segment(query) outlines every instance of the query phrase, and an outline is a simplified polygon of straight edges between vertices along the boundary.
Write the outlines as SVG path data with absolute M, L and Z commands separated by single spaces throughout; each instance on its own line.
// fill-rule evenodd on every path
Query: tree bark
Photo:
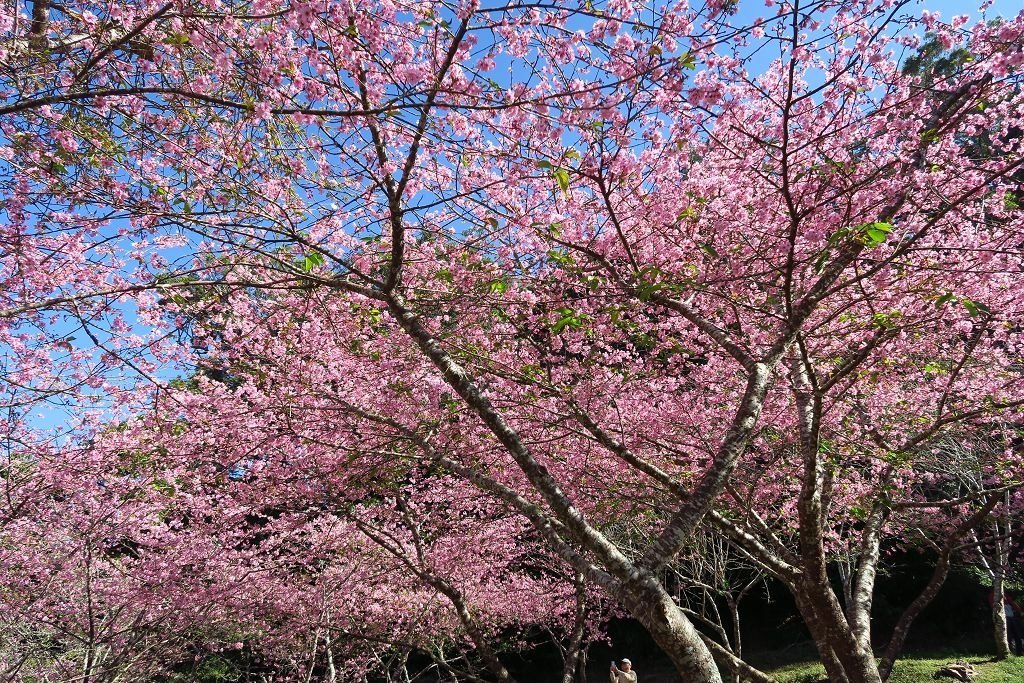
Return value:
M 927 586 L 903 613 L 898 620 L 879 664 L 879 668 L 883 681 L 888 679 L 896 660 L 905 642 L 909 628 L 913 621 L 934 597 L 941 587 L 948 573 L 949 561 L 948 556 L 940 556 L 939 561 Z
M 35 0 L 32 4 L 32 21 L 30 27 L 30 36 L 29 43 L 31 48 L 35 50 L 43 50 L 47 48 L 49 44 L 47 33 L 49 29 L 50 0 Z
M 683 613 L 673 599 L 658 582 L 655 577 L 637 572 L 636 578 L 624 586 L 622 603 L 650 634 L 654 640 L 670 659 L 684 681 L 695 683 L 723 683 L 720 672 L 710 651 L 691 622 Z
M 810 630 L 832 683 L 883 683 L 872 652 L 861 648 L 831 587 L 826 583 L 816 581 L 807 583 L 800 587 L 801 597 L 796 602 Z
M 326 642 L 326 660 L 327 666 L 326 683 L 336 683 L 337 679 L 337 673 L 334 661 L 333 654 L 332 640 L 329 635 Z
M 584 645 L 581 651 L 576 683 L 588 683 L 587 670 L 590 644 L 589 640 Z
M 563 672 L 562 679 L 563 683 L 574 683 L 577 671 L 581 662 L 581 651 L 584 639 L 587 609 L 586 596 L 586 584 L 584 575 L 579 571 L 574 578 L 575 586 L 575 611 L 573 624 L 563 661 Z
M 880 552 L 882 529 L 887 517 L 884 503 L 877 503 L 870 515 L 866 527 L 863 532 L 861 545 L 852 579 L 851 601 L 847 606 L 848 618 L 851 628 L 861 650 L 871 653 L 871 615 L 875 582 Z
M 802 597 L 797 601 L 821 654 L 832 653 L 834 660 L 825 664 L 833 683 L 882 683 L 872 652 L 862 647 L 831 586 L 827 572 L 827 560 L 824 547 L 826 513 L 822 497 L 824 470 L 819 451 L 819 434 L 822 410 L 821 396 L 812 379 L 809 360 L 798 354 L 791 361 L 792 386 L 796 402 L 803 472 L 798 508 L 799 522 L 799 542 L 803 573 L 796 588 Z M 858 604 L 856 578 L 852 607 Z M 838 664 L 842 672 L 828 669 Z
M 993 627 L 995 650 L 995 658 L 999 660 L 1007 659 L 1010 654 L 1008 639 L 1007 622 L 1004 606 L 1005 592 L 1003 569 L 1000 557 L 994 567 L 991 613 Z

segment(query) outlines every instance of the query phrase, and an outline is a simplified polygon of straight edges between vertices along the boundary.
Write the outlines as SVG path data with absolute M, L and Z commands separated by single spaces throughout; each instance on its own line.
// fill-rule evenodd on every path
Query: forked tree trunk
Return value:
M 793 390 L 796 401 L 803 475 L 798 506 L 800 555 L 803 573 L 795 585 L 798 606 L 821 654 L 832 683 L 882 683 L 870 646 L 863 648 L 854 628 L 867 629 L 856 621 L 851 625 L 830 583 L 824 542 L 827 514 L 823 495 L 825 468 L 819 448 L 822 407 L 821 394 L 811 381 L 808 360 L 798 355 L 791 359 Z M 870 593 L 870 582 L 857 581 L 868 567 L 864 564 L 856 573 L 851 605 L 855 610 L 870 609 L 870 598 L 865 599 L 864 593 Z
M 795 586 L 791 586 L 790 589 L 796 601 L 798 610 L 813 639 L 830 683 L 850 683 L 843 666 L 835 652 L 829 644 L 829 640 L 825 633 L 826 629 L 821 619 L 811 605 L 805 593 L 801 591 Z
M 831 683 L 883 683 L 873 653 L 861 647 L 858 639 L 849 625 L 837 598 L 828 585 L 816 584 L 802 588 L 803 595 L 797 602 L 802 615 L 810 630 Z

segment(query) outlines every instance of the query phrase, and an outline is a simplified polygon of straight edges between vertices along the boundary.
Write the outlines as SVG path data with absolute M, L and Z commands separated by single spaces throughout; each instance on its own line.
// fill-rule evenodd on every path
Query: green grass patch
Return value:
M 973 683 L 1019 683 L 1024 681 L 1024 657 L 1012 657 L 1004 661 L 994 662 L 990 656 L 965 653 L 953 653 L 945 655 L 918 655 L 910 654 L 898 661 L 889 679 L 889 683 L 933 683 L 935 672 L 944 665 L 956 661 L 967 661 L 980 673 Z M 789 664 L 768 670 L 781 683 L 815 683 L 826 680 L 824 669 L 820 663 L 804 661 Z M 954 679 L 944 678 L 938 680 L 953 681 Z

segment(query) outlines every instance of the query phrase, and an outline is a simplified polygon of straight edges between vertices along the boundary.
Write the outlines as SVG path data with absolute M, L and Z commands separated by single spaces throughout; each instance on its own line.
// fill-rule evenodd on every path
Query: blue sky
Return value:
M 975 2 L 962 3 L 955 0 L 925 0 L 921 2 L 913 3 L 906 8 L 907 12 L 916 14 L 926 9 L 932 12 L 938 12 L 946 19 L 958 14 L 967 14 L 975 18 L 981 17 Z M 767 17 L 773 15 L 776 10 L 766 5 L 764 0 L 740 0 L 737 17 L 733 19 L 739 21 L 749 20 L 759 16 Z M 55 426 L 64 420 L 70 407 L 73 410 L 74 402 L 70 405 L 61 405 L 39 406 L 41 414 L 37 414 L 40 425 Z M 1022 10 L 1021 0 L 995 0 L 986 12 L 987 17 L 1015 15 Z M 177 373 L 177 370 L 168 368 L 165 372 L 158 372 L 158 376 L 166 379 Z M 69 327 L 68 333 L 80 338 L 82 333 Z M 96 331 L 103 337 L 102 331 Z M 515 76 L 514 70 L 511 76 Z

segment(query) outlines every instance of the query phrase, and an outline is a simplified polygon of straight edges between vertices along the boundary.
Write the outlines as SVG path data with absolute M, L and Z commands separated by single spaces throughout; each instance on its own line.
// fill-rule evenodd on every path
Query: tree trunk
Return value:
M 887 680 L 898 656 L 902 649 L 911 625 L 916 618 L 933 599 L 937 595 L 947 576 L 949 567 L 949 552 L 944 551 L 940 556 L 929 582 L 919 595 L 915 599 L 903 612 L 894 627 L 884 653 L 879 663 L 879 671 L 883 681 Z
M 796 399 L 803 475 L 798 506 L 799 522 L 799 543 L 803 574 L 795 586 L 798 597 L 797 603 L 821 654 L 832 683 L 882 683 L 872 651 L 862 646 L 830 584 L 824 545 L 826 512 L 823 502 L 824 465 L 819 453 L 819 434 L 822 411 L 821 395 L 810 380 L 808 359 L 795 355 L 791 362 L 794 395 Z M 852 607 L 858 606 L 857 576 L 855 576 Z
M 830 586 L 818 582 L 800 587 L 796 603 L 810 631 L 831 683 L 883 683 L 872 652 L 862 648 L 847 621 L 844 612 Z
M 847 605 L 847 619 L 861 651 L 872 652 L 871 633 L 871 616 L 877 567 L 880 556 L 880 549 L 882 530 L 887 517 L 885 505 L 877 504 L 871 512 L 862 536 L 860 549 L 857 555 L 855 569 L 853 573 L 850 594 L 850 601 Z
M 883 680 L 887 680 L 897 657 L 901 651 L 911 624 L 938 593 L 948 573 L 950 560 L 959 540 L 984 520 L 998 501 L 998 497 L 990 496 L 986 502 L 969 518 L 958 526 L 947 538 L 940 550 L 939 557 L 929 583 L 901 615 L 894 628 L 884 654 L 879 663 L 879 670 Z M 974 541 L 977 546 L 976 536 Z
M 326 650 L 326 660 L 327 666 L 326 683 L 336 683 L 337 679 L 337 673 L 333 657 L 332 641 L 329 636 L 325 644 Z
M 996 659 L 1002 660 L 1008 658 L 1010 653 L 1007 630 L 1007 623 L 1004 606 L 1005 592 L 1004 588 L 1003 569 L 998 557 L 994 569 L 991 614 L 994 632 L 995 654 Z
M 574 578 L 575 586 L 575 608 L 574 621 L 565 653 L 563 663 L 563 674 L 562 679 L 563 683 L 575 683 L 577 669 L 580 667 L 581 653 L 585 632 L 587 607 L 585 576 L 578 572 Z
M 654 577 L 637 573 L 632 582 L 624 586 L 623 603 L 634 617 L 644 626 L 658 645 L 670 659 L 683 680 L 689 683 L 723 683 L 721 675 L 712 655 L 690 620 L 686 617 L 672 598 Z
M 843 593 L 843 602 L 849 620 L 853 601 L 853 579 L 852 568 L 853 560 L 849 558 L 845 558 L 837 561 L 836 565 Z
M 587 669 L 589 654 L 590 643 L 588 639 L 581 651 L 576 683 L 588 683 L 587 673 Z

